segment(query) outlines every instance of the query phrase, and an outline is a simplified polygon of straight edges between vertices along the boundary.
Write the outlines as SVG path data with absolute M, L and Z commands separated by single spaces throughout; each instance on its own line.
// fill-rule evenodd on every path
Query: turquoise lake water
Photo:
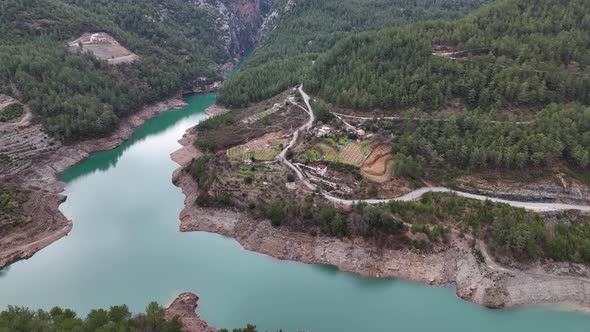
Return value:
M 56 305 L 72 308 L 83 314 L 94 308 L 126 303 L 134 312 L 142 311 L 149 302 L 155 300 L 163 304 L 168 303 L 180 292 L 191 291 L 200 295 L 199 314 L 216 327 L 239 327 L 252 322 L 262 330 L 359 332 L 364 331 L 573 331 L 590 332 L 590 315 L 543 306 L 504 310 L 491 310 L 457 299 L 452 287 L 438 288 L 396 280 L 366 279 L 328 267 L 281 261 L 242 249 L 234 240 L 209 233 L 178 233 L 178 215 L 183 206 L 184 195 L 171 182 L 171 174 L 178 166 L 170 160 L 169 154 L 180 147 L 177 141 L 187 129 L 205 118 L 204 109 L 215 101 L 215 93 L 187 97 L 189 107 L 164 113 L 139 128 L 130 140 L 115 150 L 93 154 L 90 158 L 66 171 L 60 178 L 67 182 L 66 192 L 68 199 L 60 209 L 75 222 L 71 234 L 26 260 L 20 261 L 0 271 L 0 308 L 11 304 L 48 309 Z

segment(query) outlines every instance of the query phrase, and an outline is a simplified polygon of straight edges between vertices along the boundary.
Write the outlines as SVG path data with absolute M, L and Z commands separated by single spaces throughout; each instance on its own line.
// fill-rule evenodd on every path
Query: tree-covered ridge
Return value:
M 66 332 L 75 331 L 83 332 L 106 331 L 118 331 L 133 332 L 137 331 L 170 332 L 182 332 L 182 326 L 178 318 L 168 321 L 164 320 L 165 310 L 154 301 L 147 306 L 145 313 L 133 316 L 126 305 L 114 306 L 108 310 L 102 309 L 94 309 L 84 318 L 79 317 L 73 310 L 55 307 L 49 311 L 39 310 L 35 311 L 27 308 L 11 306 L 0 313 L 0 332 L 55 332 L 62 331 Z
M 314 64 L 307 87 L 325 99 L 338 105 L 369 110 L 375 108 L 397 110 L 415 107 L 428 111 L 439 109 L 454 98 L 460 98 L 470 109 L 503 109 L 515 107 L 538 108 L 553 102 L 561 103 L 576 101 L 590 105 L 590 2 L 582 0 L 557 1 L 547 0 L 500 0 L 456 22 L 433 21 L 406 27 L 351 35 L 340 41 Z M 433 45 L 443 45 L 469 52 L 453 57 L 433 56 Z
M 451 1 L 435 0 L 328 0 L 321 1 L 308 0 L 298 0 L 287 12 L 280 12 L 280 20 L 265 42 L 258 48 L 241 72 L 230 79 L 221 91 L 219 100 L 224 103 L 236 106 L 243 106 L 250 102 L 259 101 L 270 97 L 301 81 L 306 74 L 313 60 L 336 43 L 344 34 L 404 24 L 426 19 L 445 18 L 457 18 L 488 1 L 485 0 L 455 0 Z M 284 1 L 276 3 L 275 8 L 282 8 Z
M 449 117 L 446 121 L 403 121 L 399 123 L 376 122 L 367 124 L 368 131 L 391 131 L 396 138 L 394 148 L 396 155 L 396 175 L 417 178 L 424 176 L 436 177 L 452 168 L 463 170 L 486 169 L 508 169 L 521 170 L 528 167 L 545 169 L 559 165 L 564 162 L 573 168 L 587 171 L 590 164 L 590 107 L 575 105 L 564 106 L 552 104 L 536 114 L 533 121 L 519 122 L 513 120 L 503 121 L 493 121 L 493 115 L 473 112 Z
M 72 141 L 104 135 L 114 128 L 119 119 L 138 110 L 143 104 L 153 102 L 176 93 L 192 80 L 200 76 L 215 77 L 213 65 L 228 58 L 218 42 L 211 14 L 199 9 L 193 4 L 181 0 L 119 1 L 108 0 L 98 1 L 72 0 L 8 0 L 0 2 L 0 92 L 16 97 L 30 104 L 32 111 L 44 124 L 49 133 L 65 141 Z M 113 67 L 88 55 L 71 54 L 65 48 L 66 42 L 88 31 L 104 31 L 110 33 L 123 45 L 140 56 L 140 61 L 132 64 L 124 64 Z
M 42 310 L 35 311 L 25 307 L 11 306 L 0 312 L 0 332 L 116 332 L 178 332 L 185 331 L 178 316 L 170 320 L 165 320 L 166 310 L 155 302 L 151 302 L 146 308 L 145 312 L 136 315 L 131 313 L 126 305 L 113 306 L 108 309 L 92 309 L 85 318 L 81 317 L 73 310 L 55 307 L 48 311 Z M 255 325 L 248 324 L 243 328 L 233 328 L 233 332 L 258 332 Z M 220 332 L 229 331 L 226 329 L 221 329 Z

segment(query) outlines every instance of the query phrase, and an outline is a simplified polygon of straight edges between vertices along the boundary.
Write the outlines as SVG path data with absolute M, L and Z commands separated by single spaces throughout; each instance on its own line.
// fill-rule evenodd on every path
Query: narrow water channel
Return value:
M 180 147 L 177 141 L 187 129 L 206 117 L 202 111 L 215 101 L 215 93 L 187 97 L 188 107 L 164 113 L 139 128 L 131 139 L 117 149 L 96 154 L 65 172 L 61 177 L 67 184 L 66 192 L 68 199 L 60 208 L 75 223 L 71 234 L 38 253 L 30 259 L 18 262 L 0 272 L 0 309 L 10 304 L 49 309 L 56 305 L 73 308 L 83 315 L 93 308 L 125 303 L 135 312 L 140 311 L 152 300 L 165 304 L 181 291 L 193 291 L 201 296 L 199 314 L 216 327 L 235 327 L 254 322 L 262 330 L 359 332 L 363 331 L 573 331 L 586 332 L 590 330 L 590 315 L 543 306 L 506 310 L 490 310 L 457 299 L 452 288 L 437 288 L 396 280 L 365 279 L 327 267 L 280 261 L 244 250 L 234 240 L 207 233 L 178 233 L 178 215 L 182 207 L 184 196 L 171 182 L 171 174 L 177 166 L 169 159 L 169 154 Z

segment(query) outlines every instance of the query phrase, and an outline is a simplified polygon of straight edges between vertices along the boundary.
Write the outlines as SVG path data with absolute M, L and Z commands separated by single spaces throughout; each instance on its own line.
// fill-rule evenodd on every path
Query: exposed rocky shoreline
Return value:
M 165 308 L 165 319 L 170 320 L 178 317 L 183 326 L 183 331 L 188 332 L 216 332 L 218 329 L 209 326 L 207 322 L 203 320 L 197 315 L 196 311 L 198 304 L 199 297 L 192 293 L 187 292 L 178 295 L 172 303 Z
M 220 106 L 217 104 L 213 104 L 205 110 L 205 113 L 210 116 L 216 116 L 224 114 L 230 111 L 230 110 L 222 106 Z
M 465 191 L 476 194 L 500 198 L 509 200 L 537 202 L 553 202 L 571 204 L 590 204 L 590 188 L 582 183 L 559 173 L 550 178 L 537 181 L 533 183 L 524 183 L 515 181 L 501 180 L 487 181 L 479 177 L 473 176 L 464 176 L 455 180 L 453 187 L 459 190 Z
M 189 130 L 179 142 L 185 146 L 171 155 L 180 166 L 173 175 L 173 181 L 185 194 L 185 206 L 180 215 L 180 231 L 203 231 L 216 233 L 234 238 L 246 249 L 284 260 L 290 260 L 311 264 L 325 264 L 334 266 L 343 271 L 355 273 L 365 277 L 402 279 L 437 286 L 456 285 L 456 294 L 463 299 L 492 308 L 500 308 L 534 304 L 570 304 L 590 311 L 590 267 L 578 264 L 547 264 L 531 266 L 523 270 L 505 268 L 498 265 L 488 256 L 485 263 L 478 262 L 468 240 L 457 235 L 450 235 L 450 249 L 439 252 L 424 254 L 411 250 L 395 250 L 379 248 L 361 239 L 341 239 L 323 236 L 314 236 L 271 226 L 270 222 L 253 220 L 247 214 L 229 209 L 214 209 L 198 207 L 194 203 L 198 195 L 197 185 L 190 175 L 181 170 L 193 158 L 201 156 L 192 144 L 196 136 L 194 128 Z
M 1 180 L 14 184 L 30 193 L 30 199 L 23 208 L 24 212 L 31 216 L 32 220 L 8 236 L 0 238 L 0 268 L 5 266 L 17 260 L 28 258 L 38 251 L 68 234 L 72 228 L 72 222 L 61 213 L 58 206 L 67 198 L 60 194 L 64 188 L 64 184 L 57 179 L 57 174 L 87 158 L 91 153 L 113 149 L 131 137 L 136 128 L 161 113 L 171 109 L 185 107 L 187 103 L 178 96 L 151 105 L 147 105 L 140 111 L 122 120 L 118 127 L 109 137 L 84 141 L 73 145 L 59 145 L 52 151 L 32 156 L 30 165 L 16 174 Z M 44 135 L 43 130 L 36 130 L 37 135 Z M 41 125 L 28 123 L 29 127 Z

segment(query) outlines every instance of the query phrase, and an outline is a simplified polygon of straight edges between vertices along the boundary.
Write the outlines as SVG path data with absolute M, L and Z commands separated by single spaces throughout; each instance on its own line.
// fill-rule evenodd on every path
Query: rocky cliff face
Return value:
M 216 17 L 216 27 L 219 32 L 220 38 L 226 49 L 231 56 L 236 56 L 242 51 L 254 47 L 261 38 L 262 27 L 267 25 L 266 21 L 272 11 L 274 0 L 192 0 L 197 6 L 210 10 Z
M 208 325 L 208 323 L 201 319 L 196 313 L 197 303 L 199 299 L 197 295 L 187 292 L 179 295 L 165 310 L 165 319 L 170 320 L 176 317 L 179 319 L 183 326 L 183 332 L 217 332 L 217 329 Z

